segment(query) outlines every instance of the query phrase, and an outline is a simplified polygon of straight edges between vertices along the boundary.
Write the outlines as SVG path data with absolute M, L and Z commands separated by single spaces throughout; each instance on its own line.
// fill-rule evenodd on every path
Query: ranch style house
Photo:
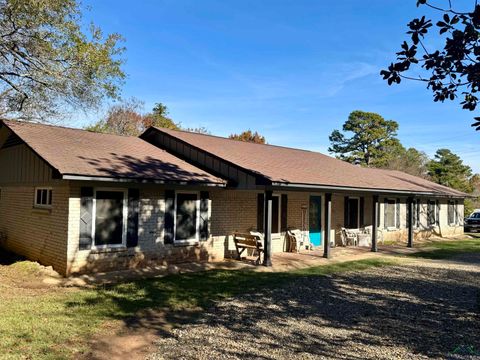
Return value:
M 302 238 L 296 250 L 322 249 L 325 257 L 329 257 L 331 247 L 345 244 L 345 236 L 351 229 L 368 229 L 369 236 L 365 244 L 375 251 L 379 242 L 399 241 L 413 247 L 416 239 L 432 236 L 452 236 L 463 234 L 464 200 L 468 195 L 433 182 L 397 171 L 359 167 L 316 152 L 270 145 L 248 143 L 215 136 L 151 127 L 139 137 L 118 136 L 56 126 L 3 120 L 0 124 L 0 246 L 53 268 L 65 276 L 76 273 L 87 273 L 195 261 L 220 261 L 237 254 L 231 235 L 237 232 L 259 234 L 263 249 L 263 265 L 271 265 L 271 254 L 289 250 L 287 231 L 295 228 Z

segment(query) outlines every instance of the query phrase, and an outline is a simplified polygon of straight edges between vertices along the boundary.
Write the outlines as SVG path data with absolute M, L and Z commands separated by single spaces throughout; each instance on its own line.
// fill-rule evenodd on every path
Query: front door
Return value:
M 310 196 L 309 215 L 309 227 L 310 241 L 313 246 L 319 246 L 322 244 L 321 233 L 321 196 Z

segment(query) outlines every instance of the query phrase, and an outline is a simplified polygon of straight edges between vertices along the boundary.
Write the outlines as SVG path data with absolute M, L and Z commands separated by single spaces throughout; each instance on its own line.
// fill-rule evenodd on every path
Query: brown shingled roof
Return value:
M 423 193 L 462 197 L 469 196 L 461 192 L 435 183 L 427 180 L 398 171 L 367 168 L 360 167 L 317 152 L 271 145 L 250 143 L 214 136 L 160 128 L 158 130 L 245 169 L 260 175 L 274 183 L 285 184 L 310 185 L 330 187 L 339 187 Z
M 94 177 L 103 177 L 119 179 L 146 180 L 173 182 L 222 184 L 226 182 L 136 137 L 130 137 L 96 133 L 83 130 L 47 125 L 4 120 L 3 123 L 35 152 L 62 175 L 70 175 Z

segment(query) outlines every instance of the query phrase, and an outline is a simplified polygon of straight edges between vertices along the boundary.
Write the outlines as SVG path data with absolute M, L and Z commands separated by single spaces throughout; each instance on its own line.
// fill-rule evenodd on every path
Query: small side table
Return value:
M 357 235 L 357 246 L 371 246 L 371 235 L 369 234 L 363 234 L 361 233 Z

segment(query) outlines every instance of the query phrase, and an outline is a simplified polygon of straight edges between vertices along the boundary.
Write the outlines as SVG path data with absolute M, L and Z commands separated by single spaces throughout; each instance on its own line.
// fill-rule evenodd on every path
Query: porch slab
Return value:
M 259 266 L 255 265 L 255 261 L 256 257 L 249 257 L 241 261 L 232 259 L 227 260 L 220 262 L 194 262 L 142 268 L 101 273 L 89 274 L 69 277 L 63 280 L 63 285 L 68 286 L 85 286 L 112 283 L 147 278 L 163 277 L 172 274 L 196 272 L 214 270 L 250 270 L 262 272 L 280 272 L 349 261 L 366 259 L 374 257 L 387 256 L 401 256 L 417 252 L 427 248 L 408 248 L 404 245 L 379 245 L 377 254 L 372 252 L 369 247 L 336 247 L 331 249 L 331 257 L 327 259 L 323 257 L 323 250 L 304 251 L 297 253 L 276 253 L 272 255 L 272 261 L 273 265 L 270 267 Z
M 258 271 L 287 271 L 315 266 L 319 266 L 342 262 L 366 259 L 374 257 L 387 256 L 402 256 L 426 250 L 426 248 L 409 248 L 403 245 L 379 245 L 376 253 L 372 252 L 370 247 L 339 247 L 331 248 L 331 255 L 329 259 L 323 258 L 323 250 L 303 251 L 299 253 L 278 253 L 272 255 L 272 259 L 273 267 L 260 269 Z

